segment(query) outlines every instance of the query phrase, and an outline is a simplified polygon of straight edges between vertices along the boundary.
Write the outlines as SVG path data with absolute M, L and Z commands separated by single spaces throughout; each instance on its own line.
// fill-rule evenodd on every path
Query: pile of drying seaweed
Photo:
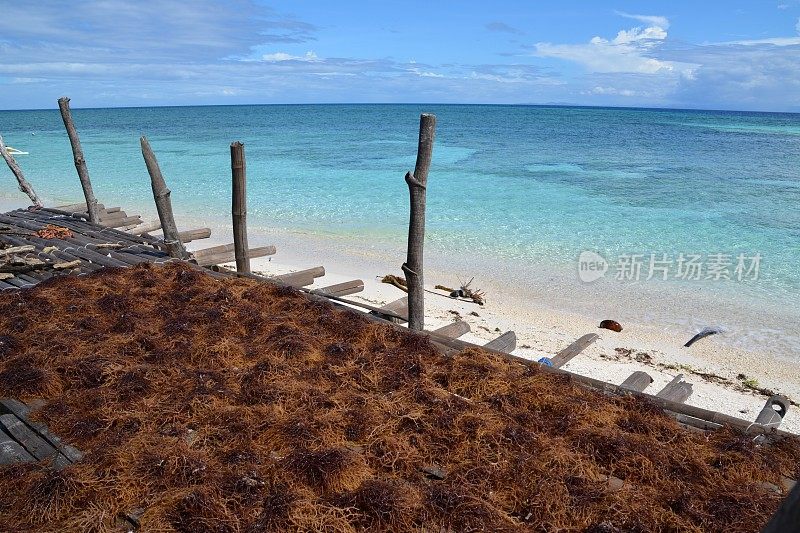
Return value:
M 35 416 L 57 434 L 87 453 L 84 461 L 57 473 L 39 464 L 0 468 L 0 524 L 12 529 L 89 531 L 113 528 L 117 515 L 142 508 L 142 530 L 241 532 L 291 529 L 341 531 L 368 529 L 595 531 L 756 531 L 776 508 L 781 495 L 766 484 L 780 485 L 781 475 L 797 477 L 800 451 L 792 441 L 761 448 L 729 429 L 708 436 L 685 431 L 645 402 L 630 398 L 608 398 L 583 389 L 565 378 L 507 363 L 476 349 L 448 359 L 436 353 L 427 340 L 311 300 L 293 290 L 242 280 L 218 281 L 183 265 L 102 271 L 90 277 L 59 277 L 30 290 L 0 295 L 0 390 L 4 396 L 48 400 Z

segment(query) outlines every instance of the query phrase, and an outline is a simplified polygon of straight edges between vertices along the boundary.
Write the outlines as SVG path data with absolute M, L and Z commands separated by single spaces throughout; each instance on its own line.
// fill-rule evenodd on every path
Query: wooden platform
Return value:
M 125 267 L 144 262 L 162 263 L 173 259 L 161 248 L 159 239 L 145 235 L 132 235 L 118 230 L 89 223 L 80 214 L 47 208 L 32 210 L 21 209 L 0 215 L 0 256 L 4 249 L 24 247 L 22 252 L 7 254 L 0 269 L 0 290 L 29 287 L 56 275 L 88 273 L 103 267 Z M 64 234 L 55 237 L 46 234 L 48 226 L 63 228 L 70 232 L 55 231 Z

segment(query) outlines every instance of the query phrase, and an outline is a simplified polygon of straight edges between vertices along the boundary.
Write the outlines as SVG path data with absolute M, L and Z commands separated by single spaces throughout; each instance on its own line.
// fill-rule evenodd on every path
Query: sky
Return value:
M 800 112 L 800 0 L 650 1 L 425 0 L 383 1 L 138 0 L 0 1 L 0 109 L 55 108 L 58 96 L 70 95 L 73 107 L 296 103 L 457 103 L 546 104 L 687 108 Z

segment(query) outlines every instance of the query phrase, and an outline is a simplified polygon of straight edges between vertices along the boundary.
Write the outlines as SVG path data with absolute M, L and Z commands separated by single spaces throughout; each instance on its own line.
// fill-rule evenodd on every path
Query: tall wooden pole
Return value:
M 167 187 L 155 156 L 146 137 L 142 136 L 140 140 L 142 152 L 151 180 L 152 189 L 164 237 L 164 242 L 170 255 L 180 259 L 187 259 L 189 255 L 182 243 L 174 219 L 170 197 L 170 191 Z
M 42 203 L 30 184 L 25 178 L 23 172 L 10 153 L 4 143 L 2 136 L 0 136 L 0 154 L 6 162 L 18 181 L 19 189 L 27 195 L 35 206 L 42 207 Z
M 425 226 L 425 214 L 427 179 L 431 161 L 435 130 L 436 118 L 433 114 L 421 114 L 420 119 L 418 149 L 415 169 L 413 173 L 407 173 L 404 177 L 409 189 L 410 199 L 410 214 L 408 238 L 407 260 L 402 266 L 406 279 L 408 290 L 409 330 L 424 330 L 424 291 L 423 268 L 423 253 Z
M 248 250 L 247 227 L 246 220 L 247 216 L 246 185 L 246 170 L 244 146 L 241 142 L 237 141 L 231 144 L 232 194 L 232 213 L 234 248 L 237 271 L 250 273 L 250 260 Z
M 70 99 L 67 97 L 60 97 L 58 102 L 63 121 L 70 141 L 74 158 L 74 163 L 77 170 L 87 205 L 87 211 L 89 219 L 92 223 L 99 223 L 98 204 L 97 200 L 94 195 L 82 149 L 77 131 L 73 122 L 69 105 Z

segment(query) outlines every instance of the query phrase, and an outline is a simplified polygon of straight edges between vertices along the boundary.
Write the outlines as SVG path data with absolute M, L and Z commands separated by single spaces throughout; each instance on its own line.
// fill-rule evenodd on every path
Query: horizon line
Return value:
M 741 109 L 674 107 L 650 106 L 630 106 L 596 105 L 561 103 L 480 103 L 392 102 L 321 102 L 315 103 L 309 102 L 307 103 L 248 103 L 226 104 L 196 104 L 174 105 L 139 105 L 72 107 L 73 110 L 100 110 L 123 109 L 218 107 L 318 106 L 442 106 L 509 107 L 564 108 L 607 109 L 652 111 L 714 112 L 725 113 L 740 113 L 800 115 L 800 111 L 770 111 Z M 38 108 L 0 109 L 1 112 L 54 111 L 58 111 L 58 106 Z

